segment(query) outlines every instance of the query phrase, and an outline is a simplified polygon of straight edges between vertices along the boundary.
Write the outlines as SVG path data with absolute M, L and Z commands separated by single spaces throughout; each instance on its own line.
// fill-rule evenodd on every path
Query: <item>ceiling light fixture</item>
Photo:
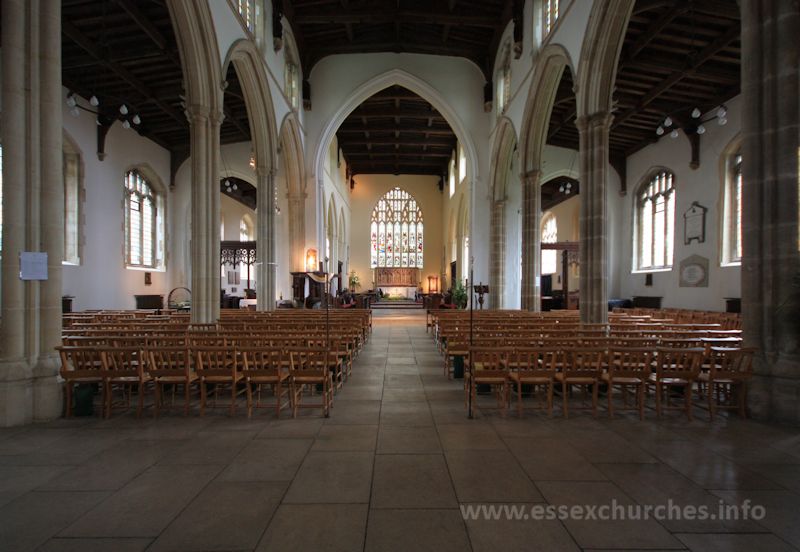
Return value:
M 668 132 L 671 138 L 677 138 L 679 134 L 678 131 L 683 130 L 688 135 L 696 134 L 701 135 L 705 134 L 708 129 L 705 125 L 716 118 L 718 126 L 723 126 L 727 124 L 727 106 L 721 105 L 709 111 L 714 115 L 703 117 L 703 112 L 700 107 L 695 107 L 689 112 L 689 117 L 686 116 L 687 110 L 683 110 L 667 115 L 663 121 L 655 130 L 656 136 L 661 136 Z M 682 117 L 676 117 L 680 114 Z M 672 115 L 676 116 L 674 120 Z
M 68 91 L 65 101 L 70 113 L 74 117 L 78 117 L 81 109 L 95 115 L 98 126 L 102 126 L 101 113 L 99 109 L 94 110 L 81 104 L 77 101 L 75 92 Z M 128 129 L 135 125 L 140 125 L 142 121 L 140 115 L 135 113 L 130 116 L 130 110 L 126 104 L 122 103 L 118 110 L 120 115 L 115 118 L 121 120 L 123 128 Z M 101 104 L 99 98 L 94 94 L 88 99 L 88 104 L 92 107 L 99 108 Z M 112 119 L 115 117 L 108 117 Z

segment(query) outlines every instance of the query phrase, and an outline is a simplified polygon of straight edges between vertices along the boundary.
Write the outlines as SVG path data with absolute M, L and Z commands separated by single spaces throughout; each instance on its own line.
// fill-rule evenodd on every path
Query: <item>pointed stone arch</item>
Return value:
M 520 143 L 520 163 L 522 167 L 522 274 L 521 303 L 523 309 L 538 311 L 541 307 L 541 295 L 539 281 L 541 270 L 541 260 L 540 256 L 541 240 L 540 222 L 541 218 L 541 187 L 542 157 L 546 143 L 550 119 L 560 80 L 564 71 L 572 71 L 574 80 L 573 64 L 566 49 L 554 43 L 544 48 L 537 61 L 528 95 L 519 139 Z
M 350 113 L 371 96 L 393 85 L 399 85 L 417 94 L 433 105 L 446 120 L 454 132 L 467 155 L 467 175 L 470 182 L 476 181 L 479 176 L 477 150 L 470 134 L 456 112 L 445 99 L 438 90 L 422 79 L 405 71 L 398 69 L 393 69 L 375 77 L 358 86 L 351 94 L 349 98 L 336 112 L 325 126 L 317 143 L 311 169 L 316 177 L 320 178 L 323 173 L 325 158 L 335 133 Z
M 490 307 L 495 308 L 502 308 L 502 299 L 504 295 L 504 287 L 505 273 L 507 180 L 511 169 L 513 153 L 517 147 L 517 136 L 512 122 L 506 117 L 502 117 L 495 131 L 496 136 L 492 153 L 490 175 L 492 201 L 490 219 Z
M 303 145 L 300 130 L 300 126 L 294 113 L 289 113 L 282 122 L 279 137 L 279 161 L 284 169 L 284 174 L 286 181 L 286 194 L 288 206 L 289 251 L 290 271 L 305 271 L 305 202 L 307 198 L 304 160 L 303 155 Z
M 219 316 L 220 263 L 219 230 L 220 197 L 218 181 L 219 175 L 219 135 L 222 118 L 222 78 L 218 45 L 210 7 L 207 2 L 186 2 L 182 0 L 167 0 L 181 60 L 185 93 L 186 113 L 190 123 L 191 189 L 191 261 L 192 322 L 215 322 Z
M 587 323 L 605 323 L 608 317 L 607 187 L 609 167 L 609 137 L 612 114 L 612 100 L 619 57 L 635 0 L 608 0 L 594 3 L 581 50 L 577 83 L 577 114 L 576 125 L 579 131 L 580 155 L 580 299 L 581 321 Z
M 275 176 L 277 164 L 277 128 L 266 65 L 254 42 L 249 39 L 240 39 L 233 43 L 228 51 L 221 73 L 226 76 L 229 67 L 232 63 L 240 83 L 247 111 L 257 180 L 258 210 L 256 240 L 258 244 L 257 293 L 259 310 L 270 310 L 274 308 L 276 279 L 275 200 Z

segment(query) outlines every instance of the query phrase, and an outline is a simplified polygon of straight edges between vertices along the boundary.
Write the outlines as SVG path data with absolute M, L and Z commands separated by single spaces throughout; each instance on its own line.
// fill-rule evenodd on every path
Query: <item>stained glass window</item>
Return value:
M 371 267 L 423 267 L 423 217 L 415 199 L 407 192 L 397 187 L 388 192 L 379 200 L 372 213 L 370 228 L 371 258 Z
M 655 174 L 649 181 L 645 181 L 638 191 L 637 219 L 638 227 L 637 237 L 638 245 L 638 270 L 669 268 L 672 266 L 675 210 L 675 192 L 672 172 L 662 171 Z

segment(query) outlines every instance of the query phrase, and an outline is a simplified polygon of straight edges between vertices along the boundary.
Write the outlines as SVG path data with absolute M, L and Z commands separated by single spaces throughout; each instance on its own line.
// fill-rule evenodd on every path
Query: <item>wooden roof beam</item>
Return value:
M 739 38 L 740 34 L 740 25 L 738 22 L 728 27 L 726 31 L 702 50 L 691 65 L 682 71 L 676 71 L 663 80 L 649 91 L 634 107 L 627 110 L 616 118 L 612 124 L 612 130 L 617 127 L 628 118 L 632 116 L 645 107 L 678 82 L 684 78 L 690 75 L 705 63 L 708 59 L 712 57 L 719 51 L 735 40 Z
M 156 45 L 162 53 L 180 68 L 181 64 L 175 52 L 169 49 L 167 40 L 161 32 L 149 19 L 141 10 L 138 5 L 131 0 L 116 0 L 117 4 L 123 9 Z
M 62 32 L 102 65 L 119 76 L 145 98 L 147 102 L 154 103 L 163 111 L 177 121 L 188 127 L 188 121 L 184 114 L 159 98 L 155 97 L 150 88 L 119 64 L 111 62 L 104 58 L 99 49 L 91 40 L 82 33 L 71 23 L 67 21 L 62 21 Z
M 494 28 L 502 24 L 502 19 L 483 15 L 468 15 L 445 12 L 435 12 L 408 10 L 388 10 L 382 7 L 378 7 L 373 10 L 351 10 L 344 13 L 312 14 L 296 14 L 291 18 L 292 22 L 298 25 L 313 24 L 338 24 L 351 23 L 355 24 L 404 23 L 427 23 L 456 26 L 466 26 L 488 28 Z

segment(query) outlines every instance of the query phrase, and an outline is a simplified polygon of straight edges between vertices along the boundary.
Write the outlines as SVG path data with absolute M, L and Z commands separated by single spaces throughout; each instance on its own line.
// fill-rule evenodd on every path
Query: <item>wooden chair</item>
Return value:
M 453 365 L 455 357 L 462 357 L 466 363 L 466 358 L 469 352 L 469 336 L 461 333 L 454 333 L 448 336 L 444 346 L 445 356 L 445 361 L 444 372 L 448 379 L 453 378 Z
M 592 407 L 574 407 L 578 409 L 592 409 L 594 417 L 597 415 L 598 397 L 598 385 L 607 354 L 605 348 L 578 348 L 576 349 L 565 349 L 564 356 L 563 370 L 555 374 L 556 381 L 561 382 L 564 418 L 569 418 L 569 392 L 572 386 L 584 386 L 592 389 Z
M 473 415 L 477 397 L 477 385 L 489 385 L 493 390 L 497 398 L 498 407 L 504 415 L 508 398 L 508 370 L 506 361 L 509 350 L 495 347 L 489 348 L 482 348 L 474 347 L 468 350 L 466 368 L 464 376 L 467 391 L 472 397 L 469 414 Z
M 102 363 L 98 349 L 94 347 L 68 346 L 62 346 L 55 348 L 59 353 L 61 360 L 60 376 L 65 380 L 66 404 L 65 416 L 69 418 L 72 414 L 72 397 L 74 386 L 78 384 L 95 384 L 101 387 L 103 382 L 102 369 Z M 102 402 L 105 406 L 105 398 Z
M 644 393 L 647 381 L 652 369 L 653 350 L 649 348 L 616 347 L 611 349 L 608 361 L 608 369 L 601 377 L 602 381 L 608 385 L 607 393 L 609 418 L 613 418 L 614 409 L 613 400 L 614 386 L 620 387 L 624 406 L 619 410 L 638 410 L 640 419 L 644 418 Z M 636 405 L 632 407 L 627 407 L 627 391 L 629 387 L 635 387 Z
M 556 372 L 556 360 L 559 355 L 558 349 L 533 349 L 524 348 L 510 350 L 507 359 L 509 381 L 516 387 L 517 405 L 518 416 L 522 418 L 523 410 L 522 389 L 526 384 L 535 388 L 543 385 L 546 389 L 546 399 L 544 408 L 548 411 L 548 416 L 552 417 L 554 385 L 554 380 Z
M 155 393 L 154 416 L 158 416 L 163 400 L 163 387 L 166 383 L 172 386 L 172 402 L 174 406 L 175 390 L 181 384 L 184 388 L 184 415 L 188 415 L 190 406 L 191 386 L 197 382 L 198 377 L 192 368 L 192 357 L 189 349 L 184 342 L 183 346 L 167 347 L 149 347 L 148 352 L 148 372 L 154 383 Z
M 752 376 L 752 363 L 755 350 L 751 348 L 732 348 L 712 347 L 708 353 L 709 371 L 699 375 L 698 380 L 706 389 L 710 420 L 713 420 L 717 409 L 738 409 L 740 417 L 746 418 L 746 404 L 747 382 Z M 737 397 L 736 402 L 731 401 L 735 394 Z
M 660 417 L 664 409 L 684 410 L 688 419 L 692 420 L 692 387 L 699 374 L 704 354 L 704 349 L 695 347 L 667 348 L 657 347 L 656 372 L 649 376 L 648 385 L 655 386 L 657 416 Z M 669 393 L 673 387 L 683 388 L 685 400 L 683 407 L 671 407 L 669 401 Z M 663 405 L 666 396 L 667 405 Z
M 252 416 L 253 408 L 269 407 L 275 409 L 276 417 L 280 419 L 280 413 L 283 408 L 292 406 L 292 399 L 294 395 L 294 387 L 290 372 L 290 364 L 285 353 L 279 348 L 268 349 L 257 347 L 245 347 L 238 349 L 242 364 L 242 373 L 246 386 L 248 418 Z M 261 387 L 265 385 L 272 386 L 275 401 L 274 405 L 262 405 L 260 400 L 261 394 Z M 256 401 L 253 400 L 253 387 L 256 387 Z M 284 395 L 289 400 L 284 403 Z
M 293 387 L 292 403 L 293 407 L 293 417 L 297 417 L 298 408 L 322 408 L 324 417 L 329 417 L 333 399 L 333 376 L 329 368 L 329 353 L 324 349 L 304 347 L 306 348 L 288 348 L 287 352 L 290 356 L 291 383 Z M 302 396 L 307 387 L 309 392 L 313 394 L 317 386 L 322 386 L 321 403 L 302 404 Z
M 234 415 L 236 407 L 237 387 L 243 376 L 239 373 L 235 351 L 231 352 L 227 347 L 198 347 L 194 349 L 195 370 L 199 379 L 200 391 L 200 415 L 204 416 L 207 400 L 208 386 L 214 385 L 215 406 L 220 385 L 230 385 L 231 391 L 230 416 Z
M 116 347 L 100 349 L 100 354 L 102 366 L 105 406 L 105 416 L 110 418 L 113 406 L 113 387 L 121 387 L 125 397 L 125 388 L 129 389 L 125 404 L 129 406 L 133 388 L 137 387 L 138 395 L 136 416 L 140 418 L 143 408 L 147 384 L 153 380 L 145 370 L 146 362 L 143 347 Z

